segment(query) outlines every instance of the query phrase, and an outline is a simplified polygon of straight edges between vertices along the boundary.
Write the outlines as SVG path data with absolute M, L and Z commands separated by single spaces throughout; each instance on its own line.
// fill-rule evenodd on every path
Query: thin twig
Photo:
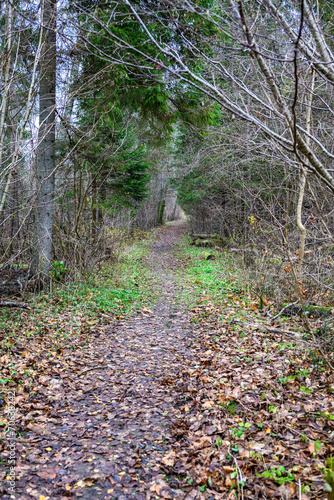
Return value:
M 247 407 L 238 399 L 236 399 L 236 400 L 243 408 L 249 412 L 254 413 L 255 413 L 254 411 Z
M 88 372 L 95 369 L 100 369 L 105 367 L 103 366 L 93 365 L 95 366 L 86 369 L 80 372 L 78 375 L 79 376 Z
M 285 310 L 291 306 L 293 306 L 297 304 L 298 302 L 298 300 L 294 302 L 289 304 L 282 308 L 282 310 L 276 315 L 270 319 L 271 322 L 278 318 Z

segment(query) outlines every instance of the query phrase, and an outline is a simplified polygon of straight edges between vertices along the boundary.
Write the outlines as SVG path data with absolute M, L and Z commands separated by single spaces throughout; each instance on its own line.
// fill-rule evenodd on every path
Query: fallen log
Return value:
M 205 251 L 201 253 L 201 257 L 205 260 L 215 260 L 215 255 L 209 252 L 205 252 Z
M 324 318 L 333 315 L 333 311 L 334 311 L 333 307 L 323 306 L 319 306 L 308 304 L 305 305 L 305 311 L 304 313 L 302 305 L 295 302 L 291 304 L 283 304 L 283 308 L 280 312 L 281 315 L 288 317 L 296 315 L 301 315 L 305 314 L 310 317 L 311 315 L 315 318 Z
M 18 308 L 30 309 L 30 307 L 28 305 L 28 304 L 20 302 L 14 302 L 0 301 L 0 307 Z
M 218 235 L 214 234 L 203 234 L 191 233 L 190 236 L 194 239 L 205 239 L 203 240 L 210 239 L 220 239 L 220 237 Z
M 227 247 L 231 244 L 228 238 L 222 237 L 216 234 L 203 234 L 191 233 L 190 236 L 192 240 L 191 244 L 200 247 L 213 247 L 222 248 Z
M 196 246 L 202 248 L 208 247 L 212 247 L 212 249 L 215 245 L 215 243 L 211 240 L 198 239 L 193 242 L 193 244 Z

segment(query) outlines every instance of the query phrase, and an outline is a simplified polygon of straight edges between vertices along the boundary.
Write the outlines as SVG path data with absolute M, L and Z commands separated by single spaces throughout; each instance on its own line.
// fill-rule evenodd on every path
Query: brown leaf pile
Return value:
M 170 249 L 175 239 L 175 226 L 163 230 L 152 252 L 152 265 L 164 287 L 163 297 L 154 310 L 145 307 L 137 317 L 127 321 L 119 321 L 108 327 L 96 326 L 56 352 L 50 352 L 47 335 L 23 342 L 1 358 L 4 393 L 15 390 L 16 421 L 15 494 L 20 500 L 89 499 L 130 499 L 145 500 L 161 498 L 193 500 L 238 498 L 323 499 L 327 496 L 324 486 L 326 459 L 333 454 L 334 418 L 333 376 L 283 334 L 267 332 L 264 327 L 251 322 L 251 314 L 236 327 L 227 311 L 218 311 L 214 304 L 202 304 L 189 315 L 176 303 L 178 283 L 171 269 L 178 265 Z M 10 453 L 8 437 L 8 413 L 1 411 L 1 448 L 3 462 L 1 497 L 5 500 L 12 498 L 8 480 Z
M 197 340 L 193 344 L 193 361 L 182 373 L 182 389 L 185 401 L 181 408 L 184 416 L 174 426 L 174 434 L 179 437 L 179 457 L 171 471 L 185 475 L 184 483 L 199 484 L 206 498 L 235 498 L 234 491 L 241 498 L 327 498 L 324 488 L 324 470 L 327 458 L 333 454 L 334 421 L 333 374 L 320 369 L 292 342 L 283 335 L 245 326 L 241 335 L 234 330 L 233 325 L 221 325 L 214 314 L 210 319 L 203 320 L 197 327 Z M 201 316 L 198 307 L 193 316 Z

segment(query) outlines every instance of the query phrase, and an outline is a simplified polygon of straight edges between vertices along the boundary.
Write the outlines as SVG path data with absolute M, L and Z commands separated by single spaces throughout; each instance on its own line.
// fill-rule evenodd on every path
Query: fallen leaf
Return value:
M 164 465 L 172 467 L 174 465 L 175 461 L 175 453 L 173 450 L 163 457 L 162 462 Z
M 211 441 L 212 443 L 211 437 L 207 436 L 205 436 L 200 439 L 201 440 L 196 441 L 193 443 L 195 448 L 198 449 L 202 449 L 206 447 L 211 446 Z
M 53 468 L 47 468 L 37 471 L 37 475 L 42 478 L 45 479 L 55 479 L 57 475 L 58 470 L 56 470 Z

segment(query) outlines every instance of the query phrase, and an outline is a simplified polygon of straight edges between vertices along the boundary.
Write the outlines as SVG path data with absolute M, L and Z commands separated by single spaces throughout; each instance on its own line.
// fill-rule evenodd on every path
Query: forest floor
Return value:
M 270 328 L 254 306 L 254 298 L 242 285 L 224 275 L 219 255 L 212 262 L 202 258 L 199 250 L 184 244 L 185 222 L 178 222 L 157 230 L 153 241 L 147 243 L 149 251 L 138 258 L 144 270 L 145 299 L 136 315 L 126 317 L 121 314 L 109 325 L 88 317 L 81 318 L 81 327 L 72 340 L 66 334 L 61 345 L 52 343 L 50 336 L 69 329 L 70 314 L 57 321 L 57 330 L 52 327 L 52 319 L 25 341 L 24 331 L 19 341 L 8 342 L 2 352 L 3 416 L 1 498 L 52 500 L 59 499 L 155 499 L 159 498 L 200 499 L 253 499 L 257 498 L 312 499 L 327 498 L 326 474 L 333 466 L 334 408 L 334 378 L 323 364 L 292 333 L 288 322 Z M 143 286 L 136 274 L 134 287 Z M 20 321 L 27 321 L 29 313 L 23 312 Z

